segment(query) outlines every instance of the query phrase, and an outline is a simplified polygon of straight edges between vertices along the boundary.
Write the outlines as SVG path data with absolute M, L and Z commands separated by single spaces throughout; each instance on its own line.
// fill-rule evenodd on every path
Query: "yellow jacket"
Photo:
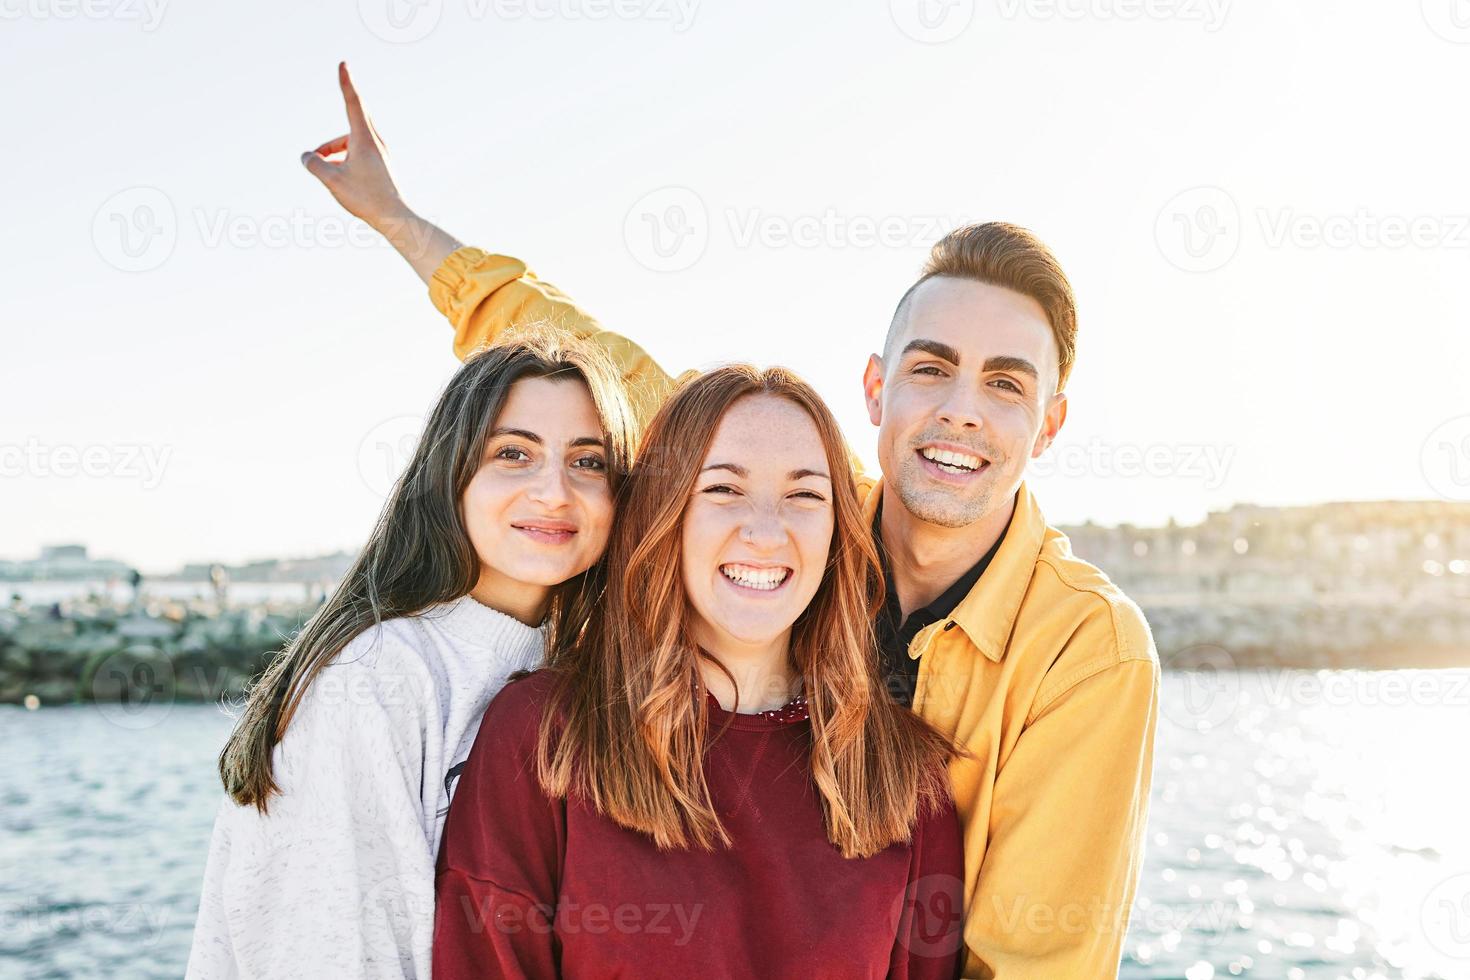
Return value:
M 967 963 L 964 976 L 1005 980 L 1084 980 L 1116 976 L 1143 853 L 1157 712 L 1159 662 L 1142 612 L 1102 572 L 1072 554 L 1066 537 L 1048 524 L 1024 483 L 1006 537 L 986 572 L 950 616 L 925 628 L 911 641 L 910 656 L 921 658 L 914 709 L 969 752 L 950 768 L 953 790 L 964 826 Z M 450 255 L 432 277 L 431 300 L 455 327 L 454 352 L 461 358 L 531 322 L 550 322 L 594 340 L 614 357 L 645 420 L 677 384 L 640 346 L 603 328 L 552 286 L 534 277 L 521 261 L 466 247 Z M 870 523 L 881 500 L 882 483 L 858 477 Z

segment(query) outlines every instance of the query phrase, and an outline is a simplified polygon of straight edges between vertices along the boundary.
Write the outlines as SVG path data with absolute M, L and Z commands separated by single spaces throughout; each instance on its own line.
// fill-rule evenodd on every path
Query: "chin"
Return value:
M 768 621 L 759 623 L 742 622 L 736 623 L 724 623 L 716 622 L 712 624 L 729 638 L 743 645 L 756 646 L 768 644 L 776 640 L 792 627 L 792 622 L 774 623 Z
M 555 587 L 575 577 L 586 570 L 585 566 L 548 567 L 544 564 L 529 562 L 524 565 L 501 568 L 502 573 L 516 581 L 531 585 L 545 587 Z

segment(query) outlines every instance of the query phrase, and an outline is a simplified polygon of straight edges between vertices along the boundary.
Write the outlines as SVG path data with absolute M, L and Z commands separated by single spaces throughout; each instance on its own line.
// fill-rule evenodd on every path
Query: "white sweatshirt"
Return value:
M 274 754 L 274 776 L 282 792 L 270 799 L 268 817 L 225 798 L 216 817 L 187 978 L 426 978 L 430 976 L 436 858 L 453 785 L 471 748 L 485 708 L 512 672 L 537 667 L 543 655 L 544 634 L 467 596 L 415 616 L 390 620 L 353 640 L 314 680 Z

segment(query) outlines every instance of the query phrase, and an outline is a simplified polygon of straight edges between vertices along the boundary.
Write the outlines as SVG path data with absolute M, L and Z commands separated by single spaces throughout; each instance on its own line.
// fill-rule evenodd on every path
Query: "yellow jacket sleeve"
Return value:
M 1066 685 L 1055 693 L 1039 690 L 1031 718 L 996 776 L 990 818 L 989 839 L 966 913 L 966 942 L 970 952 L 964 976 L 1008 980 L 1099 980 L 1116 977 L 1143 854 L 1158 698 L 1158 665 L 1147 657 L 1088 664 L 1058 679 Z
M 436 308 L 448 318 L 454 329 L 454 353 L 461 361 L 480 348 L 512 336 L 516 329 L 534 326 L 553 326 L 598 344 L 611 356 L 624 379 L 637 416 L 645 424 L 678 383 L 639 346 L 621 335 L 603 329 L 599 323 L 554 286 L 537 278 L 522 261 L 508 256 L 488 254 L 476 247 L 462 247 L 449 255 L 432 276 L 429 295 Z

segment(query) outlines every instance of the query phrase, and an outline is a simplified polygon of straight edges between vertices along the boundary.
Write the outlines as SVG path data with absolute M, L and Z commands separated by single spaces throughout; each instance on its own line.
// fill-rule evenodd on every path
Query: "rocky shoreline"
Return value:
M 279 602 L 239 605 L 211 600 L 184 600 L 123 604 L 94 600 L 0 610 L 0 702 L 35 706 L 85 702 L 211 701 L 236 698 L 314 612 L 319 603 Z M 1470 601 L 1449 598 L 1414 602 L 1352 599 L 1297 600 L 1145 599 L 1139 600 L 1149 621 L 1165 670 L 1239 668 L 1380 669 L 1470 666 Z

